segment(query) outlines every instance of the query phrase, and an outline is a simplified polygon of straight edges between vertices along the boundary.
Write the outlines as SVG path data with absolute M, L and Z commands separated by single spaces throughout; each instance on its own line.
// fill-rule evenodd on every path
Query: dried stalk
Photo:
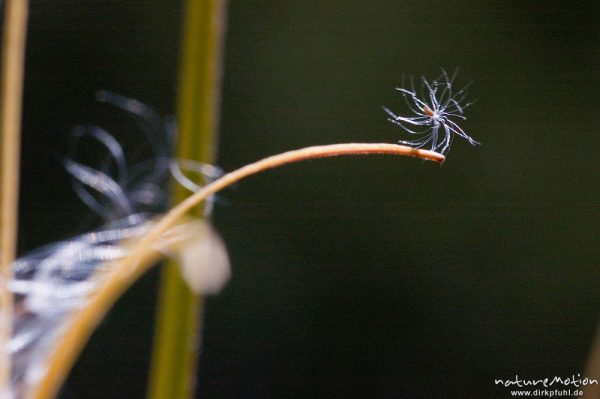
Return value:
M 28 9 L 28 0 L 7 0 L 5 4 L 5 18 L 3 34 L 0 119 L 1 139 L 0 166 L 1 170 L 0 201 L 0 334 L 0 395 L 4 395 L 9 389 L 11 370 L 10 354 L 7 349 L 12 329 L 12 296 L 6 284 L 12 277 L 11 266 L 15 257 L 18 220 L 18 204 L 20 136 L 25 44 Z
M 90 335 L 108 310 L 121 295 L 145 272 L 157 261 L 160 255 L 155 249 L 162 236 L 180 220 L 184 215 L 211 195 L 248 176 L 287 164 L 311 159 L 345 155 L 388 154 L 415 157 L 440 163 L 444 161 L 444 156 L 434 152 L 393 144 L 372 144 L 350 143 L 309 147 L 272 156 L 240 168 L 223 176 L 189 197 L 170 211 L 142 238 L 132 246 L 130 254 L 118 261 L 108 269 L 113 271 L 96 277 L 104 280 L 98 289 L 91 297 L 86 306 L 72 316 L 65 333 L 57 343 L 49 360 L 46 373 L 30 397 L 36 399 L 47 399 L 55 397 L 67 374 Z
M 583 377 L 590 379 L 600 380 L 600 324 L 592 343 L 589 356 Z M 591 384 L 583 387 L 583 395 L 580 397 L 587 399 L 600 399 L 600 384 Z

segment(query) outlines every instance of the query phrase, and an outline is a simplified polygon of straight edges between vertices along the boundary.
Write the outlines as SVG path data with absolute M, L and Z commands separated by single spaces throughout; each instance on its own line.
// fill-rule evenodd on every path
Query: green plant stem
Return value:
M 220 93 L 222 49 L 224 37 L 226 0 L 187 0 L 184 10 L 185 19 L 182 40 L 182 48 L 178 94 L 178 140 L 176 154 L 177 158 L 192 159 L 211 164 L 215 161 Z M 155 399 L 170 398 L 193 398 L 196 377 L 196 368 L 202 306 L 202 298 L 192 293 L 182 279 L 177 265 L 172 260 L 163 269 L 161 278 L 155 337 L 149 384 L 149 398 Z M 174 201 L 179 202 L 185 198 L 186 193 L 182 187 L 174 187 Z
M 28 6 L 27 0 L 7 0 L 5 6 L 2 55 L 1 99 L 0 118 L 1 122 L 0 181 L 0 314 L 0 396 L 5 396 L 9 389 L 11 370 L 11 363 L 10 354 L 6 349 L 12 333 L 12 296 L 5 283 L 12 278 L 12 264 L 15 258 L 18 221 L 18 204 L 20 139 L 24 62 Z

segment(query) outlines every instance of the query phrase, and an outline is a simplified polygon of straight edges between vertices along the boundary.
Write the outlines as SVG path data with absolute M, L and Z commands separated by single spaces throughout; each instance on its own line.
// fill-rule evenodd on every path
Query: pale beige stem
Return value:
M 160 255 L 155 250 L 162 236 L 171 228 L 189 211 L 211 195 L 248 176 L 290 163 L 311 159 L 344 155 L 379 154 L 387 154 L 409 156 L 442 163 L 445 159 L 443 155 L 433 152 L 400 145 L 351 143 L 310 147 L 275 155 L 245 166 L 227 174 L 192 195 L 163 216 L 147 234 L 133 245 L 130 255 L 123 258 L 107 269 L 113 271 L 99 276 L 103 281 L 86 306 L 72 316 L 67 330 L 57 343 L 49 361 L 47 371 L 43 379 L 30 397 L 37 399 L 49 399 L 55 396 L 83 346 L 104 315 L 121 294 L 158 260 Z
M 600 381 L 600 324 L 593 342 L 591 348 L 585 372 L 583 376 L 584 378 L 593 379 Z M 591 384 L 583 387 L 583 398 L 588 399 L 600 399 L 600 384 Z
M 1 168 L 0 185 L 0 395 L 5 395 L 9 388 L 11 371 L 11 359 L 7 349 L 12 331 L 12 296 L 7 286 L 7 282 L 12 278 L 11 266 L 15 257 L 18 220 L 18 205 L 20 136 L 24 59 L 28 1 L 24 0 L 6 0 L 5 7 L 2 52 L 1 100 L 0 113 L 1 146 L 0 155 Z

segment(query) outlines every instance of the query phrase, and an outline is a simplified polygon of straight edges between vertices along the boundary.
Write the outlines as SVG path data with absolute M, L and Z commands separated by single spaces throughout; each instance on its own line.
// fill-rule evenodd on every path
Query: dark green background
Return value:
M 598 232 L 600 193 L 598 182 L 600 75 L 599 5 L 593 1 L 234 1 L 230 2 L 218 164 L 228 171 L 267 155 L 309 145 L 350 141 L 393 142 L 407 136 L 387 121 L 381 105 L 400 110 L 403 102 L 395 89 L 404 74 L 438 76 L 441 66 L 451 70 L 460 65 L 459 85 L 474 81 L 471 92 L 478 103 L 468 110 L 464 129 L 483 145 L 476 148 L 456 139 L 445 166 L 389 157 L 329 159 L 290 166 L 249 179 L 222 194 L 214 219 L 228 246 L 234 270 L 233 280 L 221 295 L 208 301 L 199 376 L 199 398 L 303 397 L 504 398 L 508 390 L 494 386 L 493 378 L 537 378 L 581 373 L 598 318 L 600 305 Z M 168 1 L 102 1 L 32 0 L 25 89 L 20 252 L 79 233 L 97 222 L 75 196 L 59 161 L 65 154 L 72 126 L 93 121 L 107 127 L 131 150 L 141 135 L 125 114 L 94 102 L 94 92 L 107 88 L 154 105 L 164 116 L 174 112 L 181 4 Z M 132 289 L 99 328 L 63 391 L 62 398 L 144 398 L 157 274 L 153 272 Z

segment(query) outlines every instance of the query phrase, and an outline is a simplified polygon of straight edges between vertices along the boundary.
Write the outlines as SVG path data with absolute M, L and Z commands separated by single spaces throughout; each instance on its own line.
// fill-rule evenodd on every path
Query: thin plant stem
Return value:
M 1 175 L 0 180 L 0 330 L 0 395 L 4 395 L 9 389 L 11 370 L 11 363 L 10 354 L 7 350 L 12 331 L 12 296 L 7 286 L 7 282 L 12 278 L 12 265 L 16 252 L 16 242 L 18 227 L 18 205 L 20 136 L 21 124 L 24 59 L 28 9 L 28 0 L 7 0 L 5 4 L 5 19 L 3 33 L 0 120 L 1 139 L 0 162 Z
M 599 326 L 594 339 L 592 343 L 589 356 L 583 378 L 600 380 L 600 324 Z M 600 384 L 590 384 L 582 387 L 583 393 L 582 398 L 589 399 L 600 399 Z
M 178 130 L 176 158 L 191 159 L 210 164 L 215 164 L 220 98 L 221 66 L 225 28 L 226 0 L 186 0 L 184 11 L 185 18 L 182 35 L 182 46 L 177 111 Z M 148 397 L 153 399 L 172 398 L 192 398 L 194 394 L 198 348 L 200 344 L 201 317 L 203 298 L 193 293 L 182 278 L 175 260 L 170 260 L 161 271 L 161 275 L 149 385 Z M 175 204 L 182 201 L 188 194 L 182 186 L 175 185 L 172 196 Z
M 91 334 L 108 310 L 123 293 L 160 258 L 160 254 L 156 249 L 161 239 L 167 231 L 176 225 L 188 212 L 201 203 L 208 197 L 246 177 L 287 164 L 311 159 L 347 155 L 387 154 L 414 157 L 441 163 L 445 160 L 443 155 L 433 152 L 400 145 L 349 143 L 309 147 L 274 155 L 243 167 L 227 174 L 190 196 L 171 210 L 158 221 L 146 235 L 130 245 L 129 254 L 114 263 L 112 267 L 102 268 L 111 272 L 100 272 L 96 278 L 102 279 L 99 287 L 91 296 L 85 306 L 71 316 L 65 331 L 56 344 L 47 365 L 47 372 L 30 397 L 36 399 L 47 399 L 55 397 L 68 372 Z M 185 336 L 174 339 L 186 339 Z

